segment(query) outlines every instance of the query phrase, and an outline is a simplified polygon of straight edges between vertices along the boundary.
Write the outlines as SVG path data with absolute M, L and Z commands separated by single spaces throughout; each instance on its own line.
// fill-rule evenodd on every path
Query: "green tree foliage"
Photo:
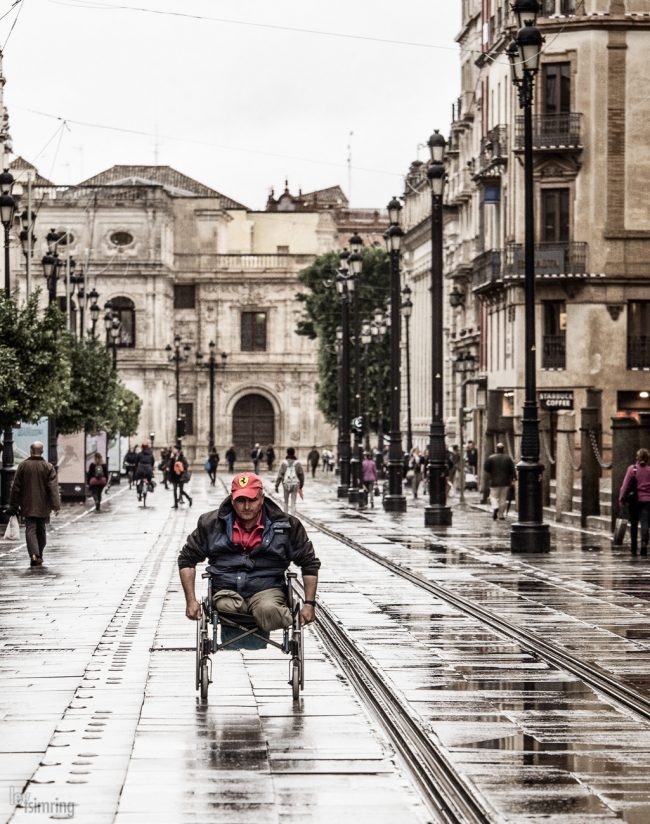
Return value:
M 116 393 L 114 401 L 112 418 L 108 424 L 107 429 L 109 436 L 113 436 L 119 433 L 125 436 L 131 436 L 137 433 L 142 404 L 142 401 L 137 394 L 128 389 L 119 381 L 116 387 Z
M 4 295 L 0 295 L 0 394 L 0 427 L 7 428 L 19 421 L 34 422 L 40 417 L 58 414 L 69 396 L 71 377 L 71 365 L 67 339 L 63 333 L 64 317 L 56 306 L 49 306 L 42 315 L 38 306 L 38 293 L 34 293 L 24 305 L 20 306 Z
M 308 291 L 296 295 L 304 306 L 304 316 L 298 323 L 296 333 L 319 341 L 318 361 L 319 379 L 317 389 L 319 407 L 330 424 L 337 425 L 337 403 L 339 382 L 336 346 L 336 330 L 341 324 L 341 299 L 336 290 L 335 280 L 339 262 L 339 253 L 330 252 L 320 256 L 298 276 Z M 359 331 L 364 320 L 372 320 L 375 309 L 386 310 L 389 299 L 390 273 L 388 256 L 383 249 L 366 247 L 363 251 L 363 268 L 361 276 L 357 281 L 350 306 L 350 334 L 354 339 L 354 318 L 358 315 Z M 377 430 L 379 414 L 377 390 L 378 384 L 388 385 L 389 365 L 388 335 L 382 344 L 369 344 L 367 362 L 362 345 L 359 367 L 360 394 L 369 400 L 362 412 L 369 412 L 371 428 Z M 350 394 L 351 398 L 351 417 L 355 414 L 354 396 L 355 376 L 355 361 L 353 348 L 351 344 Z M 385 418 L 388 405 L 388 394 L 384 391 L 383 404 Z
M 118 383 L 116 374 L 112 367 L 111 358 L 104 345 L 96 339 L 88 339 L 78 340 L 68 336 L 72 369 L 69 401 L 57 418 L 57 429 L 60 434 L 67 434 L 80 431 L 93 432 L 111 427 L 114 417 L 114 409 Z

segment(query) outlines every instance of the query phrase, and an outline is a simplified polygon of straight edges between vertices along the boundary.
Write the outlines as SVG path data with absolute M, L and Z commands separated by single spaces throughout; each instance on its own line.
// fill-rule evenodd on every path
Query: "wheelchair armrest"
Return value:
M 202 580 L 203 579 L 211 577 L 211 573 L 207 572 L 203 572 L 201 576 Z

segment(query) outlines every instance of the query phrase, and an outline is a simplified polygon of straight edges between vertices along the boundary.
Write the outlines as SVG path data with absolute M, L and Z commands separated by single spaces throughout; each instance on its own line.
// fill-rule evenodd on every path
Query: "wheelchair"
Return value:
M 297 700 L 304 685 L 304 651 L 303 628 L 300 623 L 301 598 L 296 588 L 297 573 L 285 572 L 285 589 L 288 605 L 292 618 L 291 626 L 283 629 L 282 643 L 272 640 L 268 633 L 259 628 L 251 615 L 219 612 L 213 607 L 213 581 L 211 573 L 205 572 L 201 577 L 207 579 L 207 592 L 201 603 L 201 617 L 197 624 L 196 637 L 195 688 L 200 691 L 201 700 L 207 699 L 209 686 L 212 681 L 212 655 L 224 650 L 251 649 L 264 649 L 269 644 L 290 657 L 288 682 L 291 686 L 293 700 Z

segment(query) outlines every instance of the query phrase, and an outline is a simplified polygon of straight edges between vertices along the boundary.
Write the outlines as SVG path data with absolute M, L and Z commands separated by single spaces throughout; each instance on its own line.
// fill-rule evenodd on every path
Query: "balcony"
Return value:
M 566 151 L 577 152 L 582 151 L 581 133 L 582 113 L 565 113 L 563 114 L 549 114 L 533 115 L 533 149 L 537 151 Z M 524 148 L 524 115 L 516 117 L 515 142 L 515 151 L 521 152 Z
M 641 336 L 627 336 L 627 368 L 636 370 L 641 369 L 645 370 L 650 369 L 650 336 L 643 335 Z
M 545 369 L 565 369 L 566 363 L 566 339 L 564 334 L 559 335 L 544 335 L 542 341 L 542 361 L 541 366 Z
M 587 260 L 588 244 L 584 242 L 543 242 L 535 245 L 535 276 L 546 275 L 568 275 L 583 276 L 587 271 Z M 509 244 L 504 251 L 503 272 L 504 276 L 523 276 L 525 263 L 524 244 Z
M 477 288 L 496 281 L 501 278 L 501 251 L 492 249 L 485 252 L 474 258 L 473 265 L 473 282 Z
M 475 179 L 489 177 L 493 177 L 500 174 L 502 169 L 507 163 L 507 127 L 504 125 L 499 125 L 490 130 L 482 140 L 478 160 L 478 169 L 475 175 Z

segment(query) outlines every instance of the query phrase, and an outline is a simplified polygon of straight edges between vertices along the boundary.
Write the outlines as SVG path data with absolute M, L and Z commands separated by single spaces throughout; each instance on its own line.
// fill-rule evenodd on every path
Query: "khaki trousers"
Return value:
M 248 598 L 243 597 L 235 591 L 229 590 L 218 590 L 213 597 L 213 606 L 219 611 L 230 613 L 251 615 L 260 629 L 268 632 L 290 626 L 292 622 L 292 618 L 283 589 L 277 588 L 270 588 L 254 594 Z

